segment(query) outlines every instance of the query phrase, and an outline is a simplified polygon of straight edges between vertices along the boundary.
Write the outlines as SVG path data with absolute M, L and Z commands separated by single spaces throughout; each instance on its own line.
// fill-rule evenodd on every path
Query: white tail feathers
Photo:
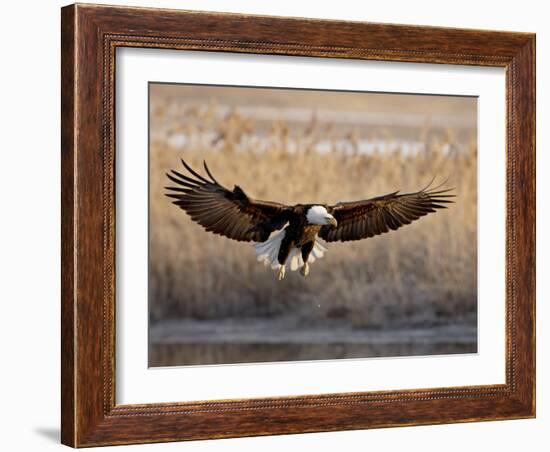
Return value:
M 267 241 L 256 244 L 255 249 L 258 261 L 263 262 L 265 266 L 269 266 L 273 269 L 276 270 L 280 269 L 281 265 L 278 261 L 278 255 L 281 243 L 285 235 L 285 230 L 272 235 Z M 285 267 L 290 267 L 290 271 L 295 271 L 303 266 L 304 264 L 301 253 L 301 249 L 293 247 L 286 261 Z M 320 238 L 316 238 L 313 249 L 308 258 L 308 263 L 313 263 L 316 259 L 320 259 L 328 249 Z

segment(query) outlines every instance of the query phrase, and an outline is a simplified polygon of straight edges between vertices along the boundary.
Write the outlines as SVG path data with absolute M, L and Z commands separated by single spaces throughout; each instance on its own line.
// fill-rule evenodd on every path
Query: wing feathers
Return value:
M 190 217 L 208 231 L 241 241 L 265 241 L 271 232 L 282 227 L 286 223 L 292 208 L 281 204 L 250 199 L 240 187 L 236 186 L 232 191 L 219 184 L 204 161 L 203 166 L 209 180 L 191 168 L 183 159 L 182 164 L 190 175 L 186 175 L 174 170 L 166 174 L 167 178 L 176 185 L 164 187 L 167 191 L 166 196 L 173 199 L 173 203 L 187 212 Z M 398 191 L 386 195 L 361 201 L 340 203 L 328 208 L 338 222 L 338 228 L 324 226 L 318 235 L 328 241 L 346 241 L 367 238 L 397 229 L 439 209 L 445 209 L 455 196 L 452 192 L 453 188 L 440 189 L 445 183 L 430 189 L 433 179 L 428 186 L 417 192 L 400 195 Z
M 203 163 L 205 171 L 206 171 L 208 175 L 214 183 L 218 184 L 219 185 L 217 181 L 213 176 L 210 171 L 206 163 L 206 161 L 203 162 Z
M 338 228 L 332 228 L 324 225 L 319 235 L 327 241 L 341 241 L 358 240 L 375 236 L 391 230 L 395 230 L 439 209 L 445 209 L 455 195 L 451 193 L 454 188 L 440 189 L 445 182 L 431 189 L 432 180 L 428 186 L 417 192 L 405 194 L 395 192 L 375 198 L 353 202 L 345 202 L 330 206 L 329 210 L 338 221 Z
M 181 161 L 184 167 L 194 176 L 199 179 L 199 182 L 198 182 L 200 185 L 200 181 L 204 182 L 208 184 L 212 182 L 213 181 L 209 181 L 202 176 L 196 172 L 182 159 L 181 160 Z M 175 172 L 174 170 L 171 171 Z
M 202 164 L 210 180 L 204 177 L 190 167 L 183 159 L 183 165 L 190 175 L 186 175 L 174 170 L 166 174 L 167 178 L 177 186 L 164 187 L 169 192 L 164 194 L 175 201 L 172 202 L 185 211 L 191 218 L 202 226 L 208 231 L 240 241 L 264 241 L 273 230 L 277 229 L 282 217 L 288 214 L 290 208 L 281 204 L 250 199 L 237 185 L 232 192 L 218 183 L 205 162 Z

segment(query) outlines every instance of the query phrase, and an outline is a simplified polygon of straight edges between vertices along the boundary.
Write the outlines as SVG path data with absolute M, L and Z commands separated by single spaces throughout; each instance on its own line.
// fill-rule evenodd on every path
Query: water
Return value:
M 355 329 L 344 323 L 318 326 L 305 326 L 287 319 L 247 319 L 243 320 L 228 319 L 213 321 L 198 321 L 188 320 L 159 322 L 150 327 L 149 366 L 195 365 L 340 359 L 477 353 L 477 328 L 465 325 L 447 325 L 430 328 L 384 329 L 379 330 Z

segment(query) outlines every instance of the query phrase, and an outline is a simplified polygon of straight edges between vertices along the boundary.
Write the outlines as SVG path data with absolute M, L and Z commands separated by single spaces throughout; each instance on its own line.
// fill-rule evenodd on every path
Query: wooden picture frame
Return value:
M 76 447 L 358 429 L 382 427 L 525 418 L 535 417 L 535 38 L 533 34 L 289 18 L 86 5 L 75 4 L 62 8 L 62 373 L 62 443 Z M 499 385 L 420 389 L 201 402 L 180 402 L 140 405 L 116 405 L 115 400 L 115 233 L 115 51 L 119 46 L 358 59 L 503 67 L 506 71 L 506 384 Z

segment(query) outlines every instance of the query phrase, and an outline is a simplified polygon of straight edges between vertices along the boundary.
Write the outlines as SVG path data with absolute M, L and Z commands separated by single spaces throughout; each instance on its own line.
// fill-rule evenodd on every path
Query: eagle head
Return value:
M 333 228 L 337 227 L 337 220 L 327 211 L 326 207 L 319 205 L 316 205 L 309 207 L 306 213 L 306 217 L 309 224 L 324 225 L 332 225 Z

